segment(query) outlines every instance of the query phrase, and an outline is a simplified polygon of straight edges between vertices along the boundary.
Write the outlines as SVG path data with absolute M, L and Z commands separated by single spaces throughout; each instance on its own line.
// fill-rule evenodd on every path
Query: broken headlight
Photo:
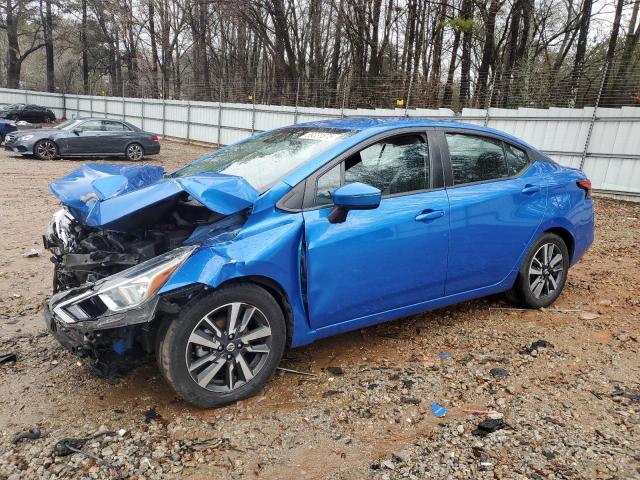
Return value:
M 178 248 L 120 272 L 94 284 L 92 288 L 79 295 L 70 298 L 57 304 L 53 308 L 54 313 L 67 323 L 74 323 L 111 315 L 120 314 L 141 306 L 153 298 L 160 289 L 177 269 L 191 254 L 198 246 L 187 246 Z

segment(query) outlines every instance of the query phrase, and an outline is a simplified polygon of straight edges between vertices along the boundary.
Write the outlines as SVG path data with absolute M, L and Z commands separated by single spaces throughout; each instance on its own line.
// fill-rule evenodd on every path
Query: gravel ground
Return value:
M 121 478 L 144 479 L 179 478 L 355 479 L 490 478 L 640 478 L 640 297 L 640 205 L 597 199 L 597 240 L 587 255 L 570 273 L 564 294 L 550 309 L 526 312 L 512 308 L 498 295 L 335 337 L 289 352 L 282 365 L 314 376 L 280 372 L 261 395 L 225 408 L 198 410 L 177 399 L 163 382 L 154 364 L 143 364 L 121 380 L 108 381 L 93 377 L 82 361 L 67 353 L 44 331 L 39 310 L 50 288 L 51 266 L 45 253 L 32 259 L 21 256 L 32 248 L 41 249 L 40 236 L 57 206 L 45 185 L 77 165 L 77 161 L 40 162 L 0 152 L 0 229 L 3 233 L 0 249 L 0 354 L 16 352 L 17 361 L 0 364 L 0 479 Z M 162 164 L 169 170 L 198 156 L 207 149 L 164 142 L 162 154 L 149 162 Z M 431 409 L 434 401 L 448 409 L 444 417 L 435 417 Z M 38 438 L 16 440 L 16 435 L 31 429 Z

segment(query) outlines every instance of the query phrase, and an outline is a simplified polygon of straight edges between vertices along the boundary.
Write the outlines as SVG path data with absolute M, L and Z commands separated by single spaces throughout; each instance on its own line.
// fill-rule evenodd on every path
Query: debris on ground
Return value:
M 474 435 L 478 436 L 483 437 L 498 430 L 505 428 L 507 426 L 502 419 L 487 419 L 482 421 L 472 433 Z
M 14 362 L 17 360 L 17 356 L 15 352 L 9 352 L 11 353 L 4 354 L 0 354 L 0 364 L 6 364 L 4 363 Z
M 284 372 L 296 374 L 306 376 L 317 377 L 318 375 L 314 373 L 311 372 L 307 372 L 299 370 L 289 368 L 281 367 L 277 367 L 277 370 L 284 371 Z
M 19 433 L 14 437 L 13 442 L 15 444 L 17 444 L 23 440 L 34 440 L 40 438 L 42 434 L 40 428 L 34 427 L 26 431 Z
M 31 258 L 38 257 L 41 255 L 41 251 L 37 249 L 33 248 L 32 249 L 22 254 L 22 257 L 27 258 Z
M 436 402 L 433 402 L 431 408 L 432 412 L 434 416 L 440 418 L 440 417 L 444 417 L 446 415 L 447 411 L 446 407 L 443 406 Z
M 519 352 L 522 354 L 526 354 L 533 355 L 537 354 L 538 350 L 543 349 L 549 348 L 553 348 L 553 346 L 550 342 L 541 339 L 534 342 Z
M 156 411 L 155 407 L 153 407 L 144 412 L 144 414 L 145 422 L 148 423 L 152 421 L 158 420 L 161 419 L 161 415 Z
M 328 367 L 326 370 L 331 374 L 336 376 L 340 376 L 344 374 L 344 372 L 342 368 L 340 367 L 335 367 L 331 366 L 333 367 Z
M 447 360 L 452 359 L 451 355 L 445 352 L 441 352 L 439 355 L 439 358 L 443 360 Z

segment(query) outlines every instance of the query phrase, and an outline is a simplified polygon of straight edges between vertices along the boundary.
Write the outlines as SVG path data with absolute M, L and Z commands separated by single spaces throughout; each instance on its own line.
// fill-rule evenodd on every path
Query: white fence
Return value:
M 594 187 L 600 191 L 628 196 L 640 196 L 640 107 L 570 109 L 566 108 L 537 109 L 533 108 L 506 109 L 492 108 L 486 110 L 466 109 L 459 115 L 448 109 L 429 110 L 423 109 L 329 109 L 229 103 L 185 101 L 56 94 L 21 90 L 0 89 L 0 105 L 14 103 L 34 103 L 50 107 L 58 117 L 85 116 L 104 116 L 123 119 L 148 131 L 167 137 L 223 145 L 228 144 L 259 131 L 307 121 L 356 116 L 453 118 L 457 120 L 484 125 L 510 133 L 543 150 L 560 164 L 582 168 L 592 180 Z

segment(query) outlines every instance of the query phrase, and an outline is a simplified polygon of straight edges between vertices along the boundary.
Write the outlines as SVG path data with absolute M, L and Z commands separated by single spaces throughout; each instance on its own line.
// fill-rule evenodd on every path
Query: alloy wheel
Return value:
M 143 151 L 141 146 L 137 144 L 133 144 L 128 146 L 127 151 L 127 157 L 131 160 L 140 160 L 143 156 Z
M 213 392 L 228 393 L 237 389 L 251 381 L 265 365 L 271 349 L 271 327 L 265 315 L 257 307 L 244 303 L 230 303 L 217 308 L 206 315 L 198 322 L 188 338 L 185 355 L 187 367 L 192 379 L 201 387 Z
M 57 149 L 54 143 L 50 141 L 47 140 L 40 142 L 36 145 L 36 153 L 39 158 L 47 160 L 51 160 L 54 159 L 57 153 Z
M 545 243 L 536 251 L 531 260 L 529 267 L 529 287 L 533 295 L 538 299 L 552 295 L 558 288 L 564 271 L 563 256 L 559 247 L 553 243 Z

